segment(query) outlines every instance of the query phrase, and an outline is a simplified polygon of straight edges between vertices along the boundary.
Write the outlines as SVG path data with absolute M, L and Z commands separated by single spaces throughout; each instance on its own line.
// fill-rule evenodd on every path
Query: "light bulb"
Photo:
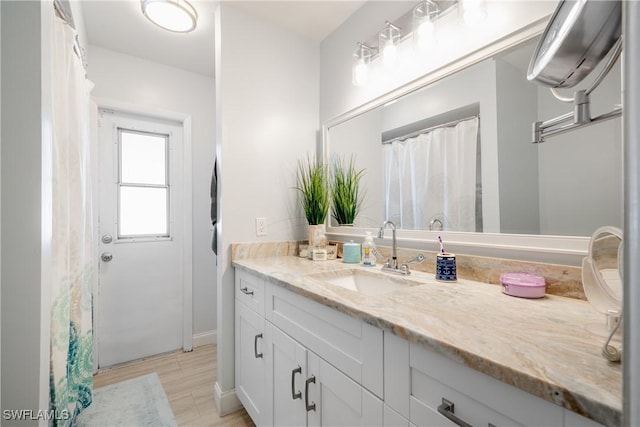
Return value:
M 352 70 L 352 84 L 356 86 L 363 86 L 368 82 L 369 68 L 369 64 L 373 55 L 373 50 L 369 47 L 361 43 L 358 43 L 358 47 L 352 56 L 354 60 Z
M 413 37 L 414 49 L 420 52 L 426 51 L 436 45 L 435 28 L 434 22 L 438 19 L 439 12 L 439 8 L 437 4 L 430 0 L 426 0 L 418 4 L 413 10 Z
M 387 21 L 385 28 L 380 31 L 379 36 L 380 53 L 382 58 L 383 67 L 388 69 L 394 67 L 398 55 L 397 50 L 397 46 L 400 40 L 400 36 L 401 36 L 399 28 Z
M 388 41 L 385 45 L 382 51 L 382 60 L 384 68 L 392 68 L 397 60 L 397 46 L 392 43 L 394 42 Z
M 461 8 L 465 25 L 472 27 L 476 26 L 480 24 L 486 19 L 487 15 L 485 1 L 483 0 L 461 0 Z
M 416 43 L 416 47 L 420 50 L 425 50 L 435 46 L 435 40 L 434 34 L 435 26 L 431 21 L 427 20 L 420 24 L 418 28 L 415 33 Z
M 366 64 L 362 61 L 357 64 L 354 69 L 353 76 L 353 84 L 357 86 L 363 86 L 367 83 L 368 79 L 369 69 L 368 64 Z

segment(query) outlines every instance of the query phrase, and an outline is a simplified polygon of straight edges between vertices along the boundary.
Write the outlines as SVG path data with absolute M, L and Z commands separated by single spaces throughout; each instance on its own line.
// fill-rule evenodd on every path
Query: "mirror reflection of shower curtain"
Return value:
M 459 122 L 455 126 L 435 128 L 417 136 L 383 145 L 385 217 L 403 229 L 428 230 L 431 222 L 437 219 L 442 222 L 444 231 L 476 231 L 476 168 L 479 119 L 475 117 Z

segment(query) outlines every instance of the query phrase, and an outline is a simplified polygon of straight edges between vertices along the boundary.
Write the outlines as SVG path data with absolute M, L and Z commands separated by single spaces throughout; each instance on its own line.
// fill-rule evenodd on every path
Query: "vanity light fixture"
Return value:
M 195 9 L 190 3 L 185 0 L 141 0 L 142 13 L 153 23 L 158 26 L 169 31 L 181 33 L 185 33 L 193 31 L 196 27 L 198 15 Z
M 413 10 L 413 41 L 415 49 L 419 51 L 423 51 L 436 46 L 435 27 L 434 23 L 437 19 L 440 11 L 438 5 L 434 2 L 430 0 L 426 0 L 419 3 Z
M 382 67 L 388 70 L 394 67 L 398 57 L 398 51 L 400 43 L 406 41 L 411 35 L 416 51 L 424 51 L 436 46 L 436 33 L 435 22 L 460 7 L 462 0 L 419 0 L 413 7 L 392 22 L 386 21 L 384 28 L 361 43 L 358 43 L 358 47 L 353 56 L 352 83 L 356 86 L 362 86 L 366 84 L 371 70 L 378 60 L 382 63 Z M 401 32 L 401 29 L 410 29 L 410 31 Z
M 379 49 L 382 60 L 383 66 L 388 69 L 393 67 L 396 63 L 398 46 L 401 36 L 400 29 L 393 24 L 387 21 L 385 26 L 379 33 Z
M 352 83 L 356 86 L 363 86 L 367 83 L 368 79 L 370 63 L 373 57 L 373 49 L 362 43 L 358 43 L 358 47 L 353 55 L 354 61 L 352 71 Z
M 463 21 L 467 26 L 474 27 L 480 24 L 487 19 L 486 0 L 459 0 L 459 9 L 462 16 Z

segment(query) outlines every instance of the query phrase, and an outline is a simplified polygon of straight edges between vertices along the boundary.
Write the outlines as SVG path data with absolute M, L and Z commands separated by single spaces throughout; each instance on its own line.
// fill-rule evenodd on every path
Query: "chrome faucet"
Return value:
M 422 253 L 414 258 L 405 262 L 399 267 L 397 259 L 397 251 L 396 228 L 395 224 L 391 221 L 387 220 L 381 226 L 378 233 L 378 238 L 384 238 L 384 231 L 387 226 L 390 226 L 392 233 L 392 257 L 383 263 L 382 271 L 405 275 L 410 275 L 409 264 L 416 264 L 421 262 L 425 259 Z
M 429 229 L 430 231 L 434 230 L 434 226 L 437 224 L 435 223 L 439 224 L 437 231 L 442 231 L 443 229 L 443 224 L 441 220 L 437 218 L 434 219 L 429 222 Z
M 388 224 L 392 231 L 392 258 L 385 262 L 382 268 L 384 270 L 398 270 L 397 255 L 396 228 L 395 224 L 391 220 L 386 220 L 382 225 L 379 230 L 378 234 L 378 238 L 384 238 L 384 231 Z

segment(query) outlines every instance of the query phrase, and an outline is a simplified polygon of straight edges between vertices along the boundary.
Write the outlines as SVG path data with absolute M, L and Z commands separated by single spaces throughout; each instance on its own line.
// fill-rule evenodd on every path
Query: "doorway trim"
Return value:
M 94 146 L 93 152 L 97 154 L 97 129 L 98 109 L 108 109 L 120 112 L 161 119 L 176 121 L 182 124 L 183 132 L 183 158 L 182 173 L 183 191 L 182 218 L 183 244 L 181 248 L 181 252 L 183 291 L 183 332 L 182 347 L 184 351 L 191 351 L 193 347 L 193 275 L 192 220 L 192 119 L 190 115 L 173 111 L 152 108 L 100 97 L 92 97 L 95 114 L 92 125 L 96 127 L 92 132 L 92 142 Z M 93 286 L 94 301 L 93 305 L 94 315 L 93 332 L 94 350 L 98 348 L 97 343 L 100 328 L 98 311 L 100 306 L 95 302 L 98 297 L 98 281 L 96 276 Z M 94 351 L 94 371 L 97 371 L 97 351 Z M 94 195 L 94 206 L 97 206 L 97 195 L 95 190 Z M 94 168 L 95 179 L 97 179 L 97 167 Z M 96 255 L 98 243 L 95 238 Z M 97 218 L 93 228 L 97 229 Z

